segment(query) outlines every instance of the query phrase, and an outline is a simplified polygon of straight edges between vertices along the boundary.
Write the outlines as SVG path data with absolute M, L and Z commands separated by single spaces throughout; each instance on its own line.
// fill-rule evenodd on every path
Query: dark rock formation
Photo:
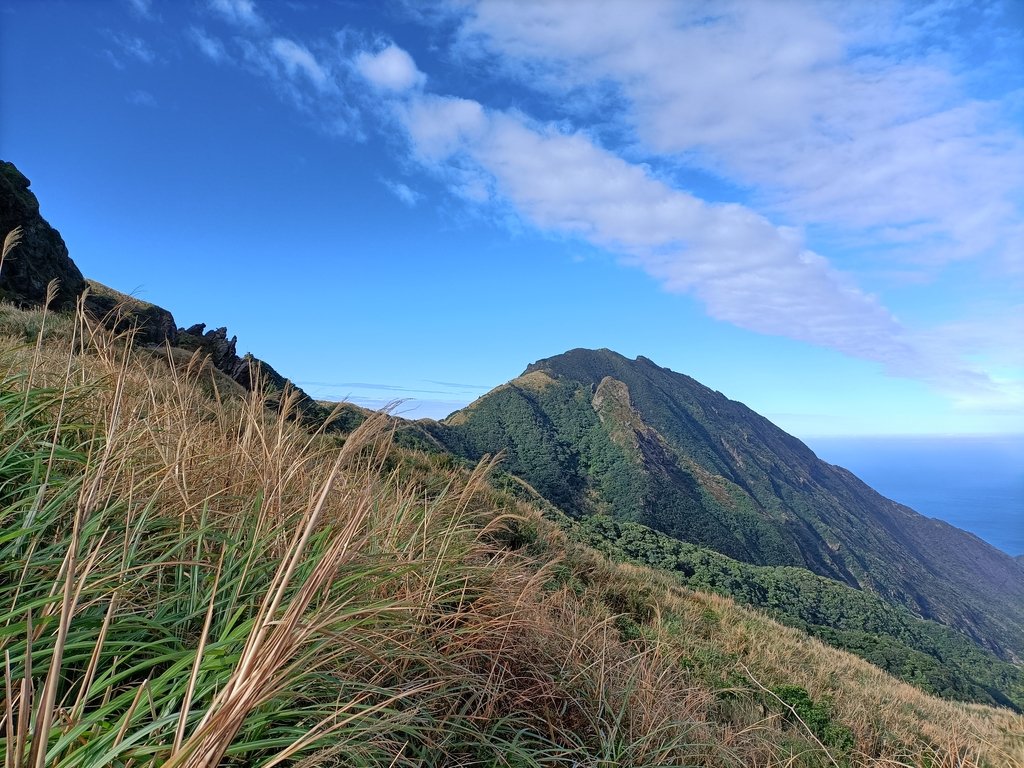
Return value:
M 177 329 L 175 346 L 190 351 L 199 350 L 208 357 L 213 366 L 248 391 L 260 388 L 266 393 L 268 406 L 281 408 L 282 396 L 287 392 L 294 392 L 296 413 L 302 422 L 320 425 L 328 416 L 327 411 L 302 390 L 294 385 L 267 363 L 249 354 L 239 357 L 236 350 L 237 336 L 228 337 L 226 326 L 206 331 L 206 324 L 200 323 L 189 327 Z
M 83 275 L 69 257 L 67 248 L 60 234 L 40 216 L 38 198 L 29 190 L 30 182 L 11 162 L 0 161 L 0 239 L 16 227 L 22 227 L 21 243 L 8 255 L 0 270 L 0 298 L 23 306 L 41 305 L 45 302 L 48 283 L 55 278 L 61 283 L 53 305 L 56 309 L 71 308 L 86 286 Z
M 114 332 L 133 331 L 135 344 L 154 346 L 167 344 L 189 351 L 201 350 L 209 359 L 212 366 L 249 391 L 260 388 L 265 392 L 268 406 L 281 408 L 284 393 L 294 392 L 296 414 L 303 423 L 320 426 L 329 413 L 300 389 L 293 385 L 268 364 L 248 354 L 238 357 L 236 336 L 228 339 L 226 327 L 206 332 L 204 323 L 179 330 L 172 314 L 162 307 L 133 298 L 94 281 L 86 281 L 68 254 L 67 248 L 59 233 L 40 216 L 38 200 L 29 189 L 30 182 L 11 162 L 0 161 L 0 239 L 16 227 L 22 227 L 21 241 L 0 267 L 0 299 L 28 307 L 37 306 L 45 302 L 48 283 L 55 278 L 61 283 L 53 305 L 54 309 L 71 309 L 87 286 L 90 291 L 85 301 L 85 311 Z
M 176 345 L 178 332 L 173 315 L 167 310 L 156 305 L 133 298 L 89 279 L 89 293 L 85 301 L 85 308 L 91 315 L 113 331 L 118 332 L 133 330 L 135 343 L 146 345 L 160 345 L 166 342 Z

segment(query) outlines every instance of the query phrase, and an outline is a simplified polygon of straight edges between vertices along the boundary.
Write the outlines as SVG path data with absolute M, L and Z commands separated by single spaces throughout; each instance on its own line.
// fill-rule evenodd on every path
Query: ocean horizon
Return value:
M 928 517 L 940 519 L 975 535 L 1012 556 L 1024 554 L 1024 435 L 961 437 L 828 437 L 808 438 L 803 441 L 823 460 L 846 468 L 883 495 Z

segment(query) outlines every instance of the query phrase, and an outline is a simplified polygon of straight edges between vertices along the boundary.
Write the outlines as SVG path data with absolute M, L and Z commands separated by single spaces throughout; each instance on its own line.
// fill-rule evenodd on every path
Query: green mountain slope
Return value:
M 711 550 L 671 538 L 636 523 L 620 523 L 600 514 L 575 520 L 560 520 L 570 537 L 607 554 L 613 560 L 628 561 L 674 574 L 685 587 L 726 595 L 743 604 L 760 608 L 777 620 L 815 636 L 833 646 L 852 652 L 886 671 L 929 692 L 949 699 L 975 701 L 1024 711 L 1024 667 L 1001 660 L 949 627 L 916 617 L 906 609 L 801 568 L 778 566 L 759 566 L 739 562 Z
M 631 361 L 609 350 L 578 350 L 534 363 L 522 375 L 439 423 L 425 423 L 424 429 L 450 449 L 470 459 L 503 450 L 508 469 L 569 515 L 579 517 L 598 513 L 647 526 L 679 540 L 705 546 L 737 560 L 760 565 L 801 567 L 906 608 L 917 616 L 950 626 L 1005 660 L 1018 663 L 1024 656 L 1024 574 L 1016 561 L 973 536 L 882 497 L 848 471 L 819 460 L 809 448 L 745 406 L 642 357 Z

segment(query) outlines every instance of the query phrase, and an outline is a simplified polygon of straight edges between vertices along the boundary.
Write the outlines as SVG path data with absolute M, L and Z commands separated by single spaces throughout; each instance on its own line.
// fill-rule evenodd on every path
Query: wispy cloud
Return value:
M 262 18 L 257 11 L 253 0 L 209 0 L 209 7 L 229 22 L 238 26 L 252 29 L 262 27 L 264 23 Z
M 298 381 L 297 384 L 304 387 L 317 387 L 327 389 L 341 389 L 345 390 L 358 389 L 365 389 L 398 392 L 409 392 L 416 391 L 406 387 L 388 384 L 361 382 L 335 382 L 313 381 Z
M 415 207 L 423 197 L 422 193 L 417 192 L 404 183 L 399 181 L 383 178 L 379 180 L 391 193 L 403 203 L 410 207 Z
M 329 80 L 327 73 L 309 50 L 303 46 L 290 39 L 278 37 L 272 40 L 270 46 L 274 55 L 283 66 L 289 77 L 294 77 L 300 74 L 306 77 L 314 85 L 321 90 L 327 87 Z
M 236 27 L 231 35 L 217 36 L 201 26 L 192 26 L 187 34 L 201 53 L 215 63 L 231 63 L 265 79 L 279 96 L 307 115 L 319 130 L 330 135 L 360 139 L 359 115 L 342 85 L 352 77 L 353 68 L 350 60 L 339 52 L 339 41 L 344 35 L 330 33 L 326 38 L 312 41 L 303 41 L 277 33 L 275 24 L 263 16 L 252 0 L 208 0 L 207 6 Z
M 519 115 L 486 110 L 476 102 L 456 98 L 426 97 L 414 100 L 401 112 L 417 158 L 450 179 L 459 190 L 471 188 L 471 195 L 509 203 L 531 226 L 578 238 L 621 255 L 625 263 L 644 269 L 669 291 L 697 295 L 713 317 L 756 331 L 782 335 L 884 362 L 904 358 L 908 353 L 898 323 L 876 300 L 860 291 L 849 277 L 830 267 L 824 258 L 806 249 L 797 231 L 773 225 L 769 220 L 740 205 L 713 205 L 665 184 L 643 169 L 598 146 L 582 132 L 564 133 L 549 125 L 531 125 Z
M 127 3 L 131 10 L 139 16 L 146 19 L 156 18 L 152 8 L 152 0 L 127 0 Z
M 464 385 L 441 383 L 442 388 L 430 388 L 408 387 L 366 382 L 340 382 L 300 381 L 296 383 L 316 398 L 330 401 L 347 402 L 374 410 L 387 409 L 392 413 L 407 418 L 431 418 L 440 419 L 465 406 L 474 398 L 486 391 L 485 387 L 475 388 L 472 394 L 466 391 Z
M 136 36 L 122 33 L 108 32 L 107 36 L 114 45 L 114 48 L 106 49 L 105 53 L 109 61 L 118 69 L 124 69 L 128 60 L 133 60 L 147 65 L 155 63 L 158 59 L 157 55 L 147 42 Z
M 352 397 L 345 400 L 361 407 L 373 410 L 380 410 L 385 409 L 393 415 L 408 419 L 422 419 L 426 418 L 439 420 L 468 404 L 464 401 L 455 401 L 413 398 L 397 401 L 375 398 Z
M 463 392 L 457 392 L 458 386 L 447 386 L 443 389 L 415 387 L 409 387 L 377 383 L 357 382 L 298 381 L 298 386 L 314 388 L 322 392 L 345 392 L 350 393 L 368 390 L 394 393 L 398 396 L 447 395 L 451 396 L 455 395 L 462 396 Z
M 427 379 L 426 382 L 448 388 L 452 390 L 463 390 L 473 392 L 485 392 L 490 390 L 492 386 L 480 384 L 471 384 L 454 382 L 440 381 Z
M 947 388 L 955 405 L 963 409 L 1005 410 L 1020 427 L 1024 428 L 1024 318 L 1024 303 L 1009 307 L 993 307 L 976 311 L 970 318 L 948 322 L 915 332 L 914 345 L 934 360 L 954 361 L 978 374 L 985 373 L 985 386 L 964 386 Z
M 469 5 L 462 26 L 462 50 L 470 56 L 488 56 L 526 85 L 559 94 L 591 90 L 594 83 L 613 83 L 623 97 L 624 109 L 616 115 L 650 153 L 703 169 L 754 189 L 760 201 L 779 214 L 804 224 L 825 223 L 895 246 L 909 259 L 938 262 L 992 253 L 1006 255 L 1019 245 L 1019 195 L 1024 184 L 1024 140 L 1011 118 L 1013 93 L 1024 85 L 1020 74 L 986 101 L 967 96 L 959 49 L 939 45 L 935 27 L 966 22 L 960 16 L 976 12 L 965 4 L 910 5 L 901 3 L 837 5 L 796 3 L 722 2 L 711 7 L 685 3 L 603 3 L 586 13 L 575 3 L 513 3 L 484 0 Z M 976 13 L 991 14 L 994 3 Z
M 223 43 L 220 39 L 205 32 L 202 28 L 192 26 L 187 34 L 192 41 L 206 57 L 215 62 L 219 63 L 225 61 L 228 57 L 226 49 Z

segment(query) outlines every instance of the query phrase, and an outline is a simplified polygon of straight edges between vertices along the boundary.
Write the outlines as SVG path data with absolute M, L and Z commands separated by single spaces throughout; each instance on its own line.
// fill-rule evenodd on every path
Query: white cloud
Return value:
M 381 183 L 404 204 L 410 207 L 415 207 L 423 197 L 422 193 L 417 192 L 404 183 L 398 181 L 387 179 L 381 179 Z
M 228 55 L 223 43 L 219 39 L 208 34 L 203 30 L 196 27 L 192 27 L 189 32 L 189 36 L 203 54 L 213 61 L 219 63 L 227 59 Z
M 818 255 L 806 250 L 797 231 L 775 226 L 764 217 L 738 205 L 712 205 L 654 178 L 645 170 L 596 145 L 582 133 L 563 134 L 549 127 L 532 127 L 521 117 L 505 113 L 487 113 L 479 103 L 456 98 L 428 97 L 414 100 L 402 114 L 419 160 L 446 173 L 459 188 L 466 185 L 466 174 L 490 188 L 499 199 L 509 201 L 523 219 L 543 230 L 581 238 L 621 256 L 626 263 L 643 269 L 668 290 L 696 295 L 706 306 L 711 316 L 745 328 L 835 348 L 852 355 L 890 364 L 913 353 L 900 339 L 902 330 L 891 314 Z
M 120 69 L 124 68 L 122 56 L 136 60 L 145 64 L 152 64 L 158 60 L 156 54 L 144 40 L 136 36 L 117 33 L 113 33 L 108 36 L 116 45 L 121 56 L 114 52 L 109 50 L 107 52 L 108 57 L 115 66 Z
M 352 78 L 351 56 L 341 52 L 342 38 L 337 36 L 311 43 L 277 34 L 275 25 L 263 18 L 250 0 L 207 0 L 207 5 L 240 26 L 230 37 L 216 36 L 199 26 L 192 26 L 187 34 L 203 55 L 215 63 L 229 63 L 264 79 L 280 98 L 297 108 L 322 132 L 329 135 L 361 139 L 360 115 L 349 101 L 346 90 L 340 86 Z
M 328 87 L 329 81 L 327 73 L 308 49 L 292 40 L 278 37 L 274 39 L 271 44 L 272 52 L 284 67 L 289 77 L 294 77 L 297 73 L 301 73 L 320 90 Z
M 954 19 L 958 9 L 915 6 L 916 20 L 907 21 L 902 3 L 843 6 L 786 2 L 722 2 L 711 5 L 663 2 L 527 3 L 484 0 L 470 5 L 462 27 L 462 49 L 472 55 L 491 56 L 526 84 L 554 93 L 588 91 L 611 82 L 625 100 L 625 112 L 608 114 L 630 126 L 647 150 L 705 170 L 753 190 L 772 211 L 804 224 L 825 224 L 851 232 L 870 230 L 873 241 L 898 244 L 902 258 L 938 262 L 992 253 L 1005 257 L 1012 252 L 1024 182 L 1024 140 L 999 99 L 979 100 L 968 97 L 956 50 L 918 39 Z
M 459 98 L 428 95 L 414 100 L 406 107 L 402 108 L 404 123 L 410 134 L 414 148 L 419 158 L 429 164 L 447 159 L 470 143 L 479 140 L 489 124 L 482 105 L 475 101 Z
M 104 49 L 103 55 L 109 62 L 113 66 L 117 69 L 122 70 L 125 68 L 125 64 L 121 60 L 119 56 L 109 49 Z
M 399 92 L 422 86 L 427 77 L 418 70 L 411 56 L 404 50 L 393 44 L 376 53 L 362 52 L 355 59 L 356 68 L 365 79 L 375 87 L 384 90 Z
M 991 307 L 979 309 L 971 318 L 944 323 L 915 334 L 914 345 L 932 359 L 966 361 L 966 366 L 975 380 L 984 373 L 985 381 L 983 386 L 948 387 L 955 405 L 962 408 L 986 410 L 1003 409 L 1012 415 L 1019 426 L 1024 427 L 1024 340 L 1024 304 L 1010 307 Z
M 253 0 L 209 0 L 209 7 L 228 21 L 236 25 L 244 27 L 257 28 L 263 26 L 263 21 L 256 10 Z

